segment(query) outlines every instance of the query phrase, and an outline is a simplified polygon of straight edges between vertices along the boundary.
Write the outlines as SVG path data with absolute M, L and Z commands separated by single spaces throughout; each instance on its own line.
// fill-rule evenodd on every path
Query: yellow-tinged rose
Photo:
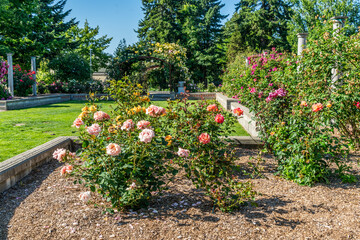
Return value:
M 117 129 L 116 131 L 117 126 L 113 125 L 114 126 L 110 126 L 108 129 L 108 132 L 111 133 L 117 133 Z
M 77 117 L 80 118 L 82 120 L 89 115 L 85 112 L 83 112 Z
M 115 118 L 116 122 L 120 122 L 119 121 L 121 118 L 120 114 L 119 116 L 118 116 Z
M 89 111 L 89 110 L 88 106 L 84 106 L 86 107 L 82 108 L 82 112 L 86 112 Z
M 331 103 L 327 103 L 326 107 L 328 108 L 332 107 L 332 104 Z
M 95 105 L 91 105 L 93 106 L 90 106 L 89 110 L 92 112 L 98 111 L 97 110 L 97 106 Z
M 173 138 L 172 137 L 171 135 L 167 135 L 165 138 L 165 141 L 169 141 Z
M 276 132 L 271 132 L 270 134 L 272 137 L 275 133 Z

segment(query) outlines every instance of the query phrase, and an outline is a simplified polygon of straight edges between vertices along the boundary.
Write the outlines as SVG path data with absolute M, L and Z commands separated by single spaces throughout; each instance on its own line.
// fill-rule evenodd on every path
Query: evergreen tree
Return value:
M 323 20 L 329 20 L 333 17 L 338 16 L 343 16 L 348 18 L 347 20 L 349 24 L 353 26 L 352 32 L 355 32 L 360 24 L 360 0 L 294 0 L 294 11 L 295 13 L 290 22 L 289 26 L 291 30 L 291 34 L 289 34 L 288 39 L 291 44 L 293 52 L 297 50 L 297 38 L 296 33 L 307 32 L 311 33 L 311 27 L 314 26 L 316 21 Z
M 126 56 L 125 57 L 124 53 L 127 47 L 126 40 L 124 37 L 119 43 L 116 49 L 115 50 L 113 55 L 114 57 L 119 59 L 120 61 L 125 60 Z
M 72 26 L 66 33 L 66 37 L 70 39 L 74 43 L 80 44 L 74 51 L 85 59 L 90 63 L 90 48 L 92 51 L 92 65 L 91 67 L 92 71 L 98 71 L 99 68 L 105 68 L 111 56 L 103 51 L 108 48 L 112 38 L 108 38 L 107 35 L 102 36 L 98 38 L 99 32 L 99 25 L 95 28 L 91 28 L 87 20 L 86 20 L 84 24 L 84 28 L 81 28 L 76 25 Z
M 78 44 L 72 43 L 66 38 L 65 33 L 68 29 L 77 24 L 74 18 L 67 21 L 64 19 L 70 14 L 71 10 L 63 11 L 67 0 L 11 0 L 8 6 L 9 14 L 0 16 L 0 25 L 1 45 L 8 46 L 9 50 L 14 53 L 14 58 L 16 62 L 24 65 L 29 66 L 29 62 L 30 56 L 40 56 L 48 59 L 52 59 L 65 49 L 74 49 Z
M 293 13 L 290 2 L 286 0 L 242 0 L 237 4 L 235 6 L 235 12 L 231 19 L 226 24 L 225 31 L 228 41 L 228 58 L 233 58 L 237 52 L 249 50 L 252 51 L 261 51 L 271 49 L 273 46 L 282 51 L 285 50 L 290 50 L 290 45 L 287 39 L 289 29 L 286 23 L 290 20 Z
M 222 41 L 222 28 L 221 21 L 227 16 L 221 15 L 220 10 L 224 5 L 218 0 L 194 0 L 191 5 L 186 5 L 183 10 L 188 13 L 185 15 L 187 16 L 183 26 L 183 32 L 187 37 L 188 59 L 188 66 L 193 75 L 193 79 L 197 82 L 202 82 L 206 85 L 211 82 L 218 82 L 222 67 L 222 63 L 220 61 L 224 54 L 223 50 L 221 49 Z
M 177 43 L 186 48 L 187 48 L 187 56 L 189 60 L 186 65 L 190 70 L 195 82 L 204 82 L 204 83 L 217 81 L 221 68 L 220 60 L 224 54 L 221 48 L 222 35 L 221 22 L 226 16 L 220 15 L 220 9 L 225 5 L 219 0 L 142 0 L 145 18 L 140 21 L 138 30 L 137 31 L 139 38 L 143 41 L 158 42 L 162 43 L 169 42 Z
M 181 29 L 181 10 L 184 0 L 142 0 L 143 7 L 142 7 L 145 17 L 139 23 L 139 27 L 137 31 L 140 40 L 145 41 L 165 43 L 165 42 L 172 43 L 176 43 L 182 38 Z

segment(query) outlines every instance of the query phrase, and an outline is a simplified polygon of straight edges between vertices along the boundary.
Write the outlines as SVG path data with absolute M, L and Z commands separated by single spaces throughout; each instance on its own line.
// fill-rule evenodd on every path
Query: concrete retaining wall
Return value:
M 0 163 L 0 193 L 8 189 L 14 185 L 20 180 L 24 177 L 28 175 L 32 170 L 46 162 L 52 160 L 52 155 L 54 151 L 58 148 L 65 148 L 71 151 L 75 151 L 78 147 L 75 142 L 76 137 L 58 137 L 46 143 L 32 149 L 16 156 L 6 160 Z
M 240 108 L 244 111 L 243 115 L 240 117 L 238 117 L 238 121 L 249 134 L 253 137 L 257 138 L 259 134 L 259 133 L 256 126 L 256 123 L 253 119 L 252 121 L 253 115 L 249 110 L 249 109 L 241 104 L 238 103 L 238 100 L 230 98 L 220 93 L 216 93 L 216 99 L 224 108 L 228 110 L 232 110 L 239 107 Z

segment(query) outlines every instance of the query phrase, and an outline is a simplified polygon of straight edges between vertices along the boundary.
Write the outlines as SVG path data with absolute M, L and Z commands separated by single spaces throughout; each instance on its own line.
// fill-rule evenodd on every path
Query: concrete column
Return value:
M 298 40 L 298 49 L 297 54 L 299 57 L 302 53 L 302 52 L 306 47 L 306 39 L 308 35 L 308 33 L 299 33 L 297 34 Z
M 7 59 L 9 67 L 8 70 L 8 87 L 10 91 L 11 96 L 13 97 L 14 95 L 14 88 L 13 71 L 13 64 L 12 55 L 14 54 L 10 53 L 7 53 Z
M 339 35 L 340 29 L 344 26 L 345 20 L 346 22 L 347 17 L 341 16 L 336 16 L 332 18 L 331 19 L 333 23 L 334 36 L 335 38 L 338 33 Z M 338 67 L 338 63 L 336 63 L 335 66 L 336 67 L 332 69 L 332 81 L 333 83 L 339 80 L 341 74 L 339 71 Z
M 34 57 L 31 57 L 31 71 L 35 72 L 35 74 L 33 74 L 33 78 L 35 81 L 33 85 L 33 95 L 36 96 L 37 94 L 36 76 L 36 57 L 32 56 Z
M 245 57 L 245 61 L 246 67 L 249 67 L 249 61 L 247 57 Z

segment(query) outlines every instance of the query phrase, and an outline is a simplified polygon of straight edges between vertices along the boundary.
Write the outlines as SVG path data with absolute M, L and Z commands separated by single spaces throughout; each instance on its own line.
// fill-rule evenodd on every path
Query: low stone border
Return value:
M 68 149 L 71 151 L 75 151 L 80 148 L 80 144 L 76 142 L 77 137 L 58 137 L 48 142 L 16 156 L 6 160 L 0 163 L 0 193 L 12 187 L 13 186 L 24 177 L 28 175 L 32 170 L 53 159 L 52 155 L 54 151 L 58 148 L 63 148 Z M 239 147 L 246 148 L 259 148 L 263 145 L 260 139 L 252 137 L 246 136 L 237 136 L 233 137 L 227 137 L 232 140 L 233 140 L 233 144 Z
M 259 130 L 258 132 L 256 125 L 256 122 L 252 120 L 253 116 L 253 115 L 248 108 L 239 103 L 238 104 L 238 100 L 230 98 L 229 98 L 221 93 L 216 93 L 216 99 L 224 108 L 228 110 L 232 110 L 239 107 L 240 108 L 244 111 L 242 116 L 238 118 L 238 121 L 249 134 L 254 138 L 258 138 L 259 134 Z
M 28 175 L 32 170 L 46 162 L 52 159 L 52 155 L 54 151 L 58 148 L 65 148 L 74 151 L 77 147 L 74 142 L 78 137 L 58 137 L 48 142 L 16 156 L 6 160 L 0 163 L 0 193 L 8 189 L 14 185 L 20 180 L 24 177 Z
M 85 101 L 89 98 L 89 94 L 47 94 L 49 95 L 44 95 L 25 97 L 8 100 L 0 100 L 0 111 L 13 110 L 34 107 L 50 104 L 59 103 L 74 100 L 81 100 Z M 174 99 L 182 96 L 163 92 L 165 93 L 158 92 L 150 93 L 150 99 L 154 101 L 165 101 L 168 99 Z M 189 93 L 188 100 L 215 99 L 217 94 L 213 93 L 203 92 L 205 93 Z M 105 97 L 109 96 L 106 94 L 96 94 L 97 98 Z

